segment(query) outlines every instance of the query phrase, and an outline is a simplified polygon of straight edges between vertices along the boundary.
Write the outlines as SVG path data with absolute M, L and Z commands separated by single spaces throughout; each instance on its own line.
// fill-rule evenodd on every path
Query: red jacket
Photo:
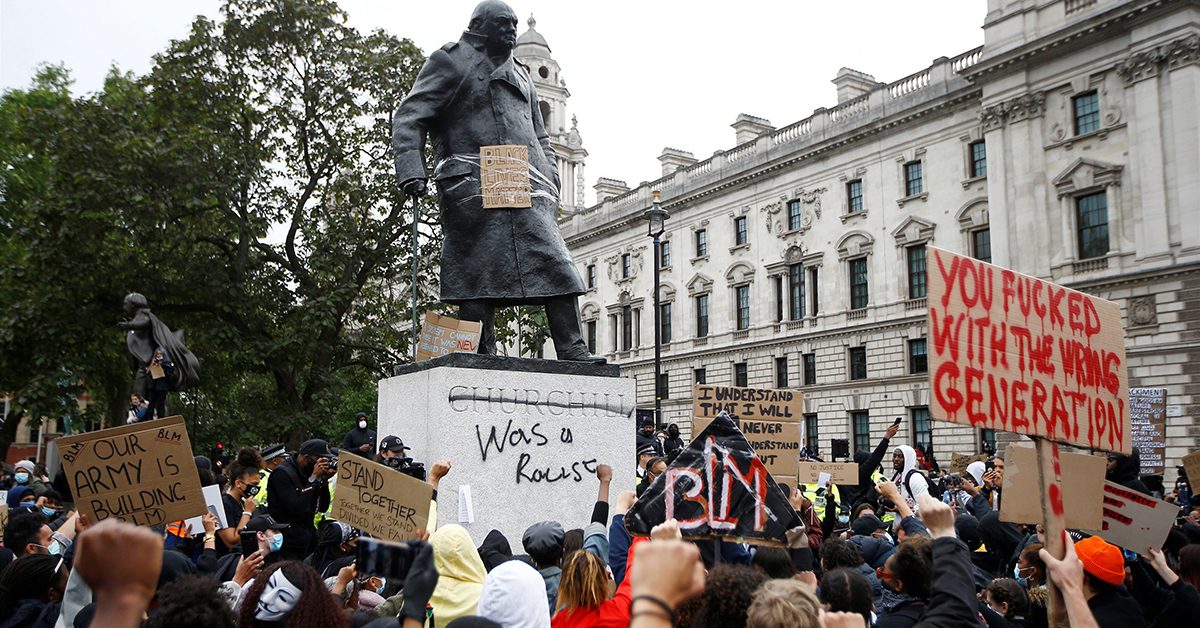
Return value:
M 605 601 L 596 607 L 565 609 L 558 612 L 551 619 L 551 628 L 627 628 L 630 622 L 631 586 L 635 548 L 640 543 L 649 540 L 645 537 L 639 537 L 634 539 L 630 547 L 627 559 L 626 576 L 612 598 Z

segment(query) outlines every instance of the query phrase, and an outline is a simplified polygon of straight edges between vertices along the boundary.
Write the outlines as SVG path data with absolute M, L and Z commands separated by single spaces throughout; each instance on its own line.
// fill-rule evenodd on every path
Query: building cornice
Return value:
M 1065 52 L 1086 46 L 1091 35 L 1099 33 L 1110 37 L 1112 27 L 1123 27 L 1125 23 L 1138 19 L 1172 5 L 1185 4 L 1197 4 L 1199 0 L 1133 0 L 1064 27 L 1054 32 L 1012 50 L 993 56 L 985 56 L 977 63 L 963 70 L 961 74 L 964 78 L 977 83 L 982 79 L 989 79 L 1016 70 L 1025 63 L 1047 53 L 1061 55 Z

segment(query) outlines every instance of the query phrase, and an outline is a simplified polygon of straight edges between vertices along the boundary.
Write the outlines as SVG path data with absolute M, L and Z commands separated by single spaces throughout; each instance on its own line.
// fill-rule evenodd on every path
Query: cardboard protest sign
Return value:
M 972 462 L 979 461 L 987 462 L 988 454 L 978 454 L 969 456 L 964 454 L 954 453 L 952 456 L 950 470 L 953 472 L 963 473 Z
M 1179 512 L 1179 506 L 1149 496 L 1107 480 L 1104 486 L 1102 525 L 1088 529 L 1093 534 L 1100 536 L 1109 542 L 1139 553 L 1144 553 L 1147 547 L 1162 547 Z
M 532 206 L 528 151 L 528 145 L 495 145 L 481 147 L 480 159 L 481 171 L 481 187 L 484 209 L 507 208 L 528 208 Z
M 857 486 L 858 480 L 858 463 L 806 462 L 800 462 L 798 480 L 802 483 L 816 483 L 821 473 L 829 473 L 833 484 L 848 486 Z
M 786 531 L 797 515 L 771 475 L 730 418 L 722 413 L 708 425 L 676 458 L 664 473 L 656 478 L 625 516 L 625 526 L 632 535 L 647 536 L 654 526 L 672 518 L 677 519 L 682 536 L 689 539 L 715 537 L 760 544 L 779 545 L 786 543 Z
M 1097 529 L 1102 525 L 1102 500 L 1106 463 L 1106 457 L 1077 453 L 1059 452 L 1060 461 L 1065 523 L 1066 527 L 1077 529 Z M 1042 495 L 1038 479 L 1038 463 L 1035 448 L 1032 443 L 1013 443 L 1006 448 L 1004 457 L 1005 467 L 1000 515 L 1001 521 L 1026 524 L 1034 524 L 1043 522 Z
M 798 455 L 803 437 L 802 431 L 803 401 L 801 392 L 787 389 L 762 389 L 705 385 L 696 385 L 694 389 L 692 434 L 697 434 L 704 430 L 714 418 L 723 412 L 728 414 L 773 476 L 797 476 Z
M 934 419 L 1043 437 L 1095 449 L 1127 453 L 1132 449 L 1123 326 L 1120 308 L 1114 303 L 941 249 L 929 247 L 928 296 L 930 331 L 932 346 L 928 361 L 932 393 L 931 413 Z
M 478 345 L 481 335 L 482 323 L 474 321 L 463 321 L 431 312 L 426 312 L 423 324 L 421 328 L 416 357 L 417 362 L 456 352 L 476 353 Z
M 1200 451 L 1186 455 L 1182 459 L 1185 469 L 1185 473 L 1193 489 L 1194 493 L 1200 485 Z
M 1162 474 L 1165 470 L 1165 455 L 1166 437 L 1165 428 L 1167 392 L 1165 388 L 1131 388 L 1129 392 L 1132 446 L 1138 451 L 1141 465 L 1140 475 Z
M 78 510 L 90 517 L 93 522 L 114 518 L 138 525 L 151 526 L 203 515 L 206 509 L 187 431 L 182 416 L 171 417 L 57 439 L 61 457 Z
M 392 541 L 407 541 L 416 539 L 419 532 L 427 528 L 433 489 L 430 485 L 398 471 L 353 454 L 340 455 L 332 513 L 333 517 L 374 537 Z

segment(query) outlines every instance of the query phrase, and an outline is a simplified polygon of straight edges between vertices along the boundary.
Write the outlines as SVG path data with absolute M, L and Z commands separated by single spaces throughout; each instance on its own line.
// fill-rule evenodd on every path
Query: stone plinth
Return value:
M 438 524 L 461 523 L 479 544 L 493 527 L 504 533 L 517 553 L 522 553 L 520 536 L 530 524 L 543 520 L 558 520 L 568 529 L 587 525 L 597 493 L 596 465 L 606 463 L 615 469 L 609 500 L 615 501 L 618 491 L 634 489 L 635 380 L 619 377 L 618 367 L 468 354 L 453 354 L 398 369 L 395 376 L 379 382 L 379 438 L 392 433 L 404 441 L 416 461 L 429 465 L 440 458 L 452 461 L 453 469 L 439 486 Z M 470 485 L 474 523 L 459 521 L 459 486 Z

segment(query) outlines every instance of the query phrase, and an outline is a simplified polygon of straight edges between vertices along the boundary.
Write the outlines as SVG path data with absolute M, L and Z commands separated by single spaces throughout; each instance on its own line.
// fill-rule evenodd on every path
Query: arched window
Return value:
M 552 112 L 551 107 L 549 103 L 543 100 L 544 101 L 539 101 L 539 106 L 543 120 L 545 126 L 549 126 L 551 122 L 551 116 Z

